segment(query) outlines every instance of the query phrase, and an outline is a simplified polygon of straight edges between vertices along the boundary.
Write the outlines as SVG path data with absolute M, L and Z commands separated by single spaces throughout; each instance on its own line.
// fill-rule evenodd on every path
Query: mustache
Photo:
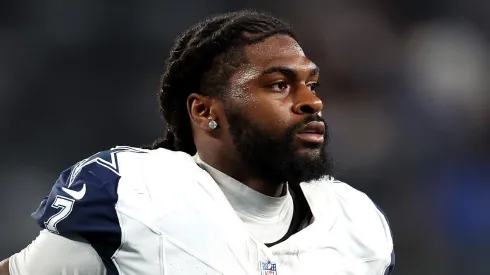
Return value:
M 288 132 L 288 134 L 292 135 L 305 127 L 308 123 L 313 122 L 322 122 L 324 123 L 326 128 L 327 128 L 327 124 L 324 119 L 324 118 L 317 114 L 318 115 L 310 115 L 301 121 L 294 125 L 289 128 L 287 132 Z

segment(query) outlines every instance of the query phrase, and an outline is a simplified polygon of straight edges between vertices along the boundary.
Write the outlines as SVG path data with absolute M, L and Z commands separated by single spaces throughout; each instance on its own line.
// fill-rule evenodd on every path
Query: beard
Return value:
M 329 155 L 326 150 L 326 146 L 328 138 L 328 128 L 326 127 L 323 144 L 307 144 L 302 148 L 295 144 L 295 135 L 308 123 L 314 121 L 325 122 L 323 118 L 318 115 L 311 115 L 299 123 L 290 127 L 281 135 L 273 134 L 270 130 L 259 127 L 256 123 L 246 117 L 240 112 L 235 110 L 227 109 L 225 111 L 229 125 L 229 130 L 232 136 L 234 144 L 243 161 L 248 167 L 250 173 L 259 178 L 272 184 L 279 184 L 287 182 L 290 186 L 298 185 L 302 182 L 317 180 L 330 174 L 332 170 L 332 165 Z M 310 152 L 302 152 L 305 148 Z

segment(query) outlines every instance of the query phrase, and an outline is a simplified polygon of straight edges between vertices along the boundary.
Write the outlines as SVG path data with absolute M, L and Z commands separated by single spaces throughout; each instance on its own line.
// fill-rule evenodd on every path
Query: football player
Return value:
M 387 219 L 367 196 L 344 183 L 330 177 L 331 167 L 325 148 L 327 141 L 327 128 L 321 113 L 323 106 L 316 93 L 319 83 L 319 69 L 305 54 L 288 24 L 270 15 L 247 10 L 214 16 L 193 26 L 179 37 L 170 53 L 162 80 L 159 98 L 161 112 L 167 124 L 166 136 L 147 148 L 119 146 L 93 155 L 63 171 L 50 192 L 32 216 L 43 230 L 33 243 L 3 262 L 0 274 L 20 275 L 177 274 L 257 274 L 282 275 L 305 274 L 383 275 L 392 270 L 394 264 L 393 243 Z

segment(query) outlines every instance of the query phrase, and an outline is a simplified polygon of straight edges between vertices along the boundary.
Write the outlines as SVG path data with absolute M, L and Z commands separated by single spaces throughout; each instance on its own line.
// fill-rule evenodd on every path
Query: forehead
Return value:
M 300 65 L 314 65 L 306 56 L 297 41 L 286 35 L 278 35 L 270 37 L 259 43 L 253 44 L 245 47 L 245 53 L 251 64 L 258 69 L 264 69 L 268 67 L 285 65 L 289 66 Z

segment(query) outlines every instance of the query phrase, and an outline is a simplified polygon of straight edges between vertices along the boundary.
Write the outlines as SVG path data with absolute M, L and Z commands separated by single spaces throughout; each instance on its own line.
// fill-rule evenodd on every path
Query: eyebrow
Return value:
M 280 73 L 286 76 L 293 77 L 297 77 L 297 72 L 293 69 L 288 67 L 280 66 L 273 66 L 275 67 L 271 67 L 262 72 L 261 75 L 264 76 L 269 75 L 275 73 Z M 309 76 L 313 76 L 318 74 L 320 70 L 318 66 L 317 68 L 316 66 L 312 69 L 311 70 Z

